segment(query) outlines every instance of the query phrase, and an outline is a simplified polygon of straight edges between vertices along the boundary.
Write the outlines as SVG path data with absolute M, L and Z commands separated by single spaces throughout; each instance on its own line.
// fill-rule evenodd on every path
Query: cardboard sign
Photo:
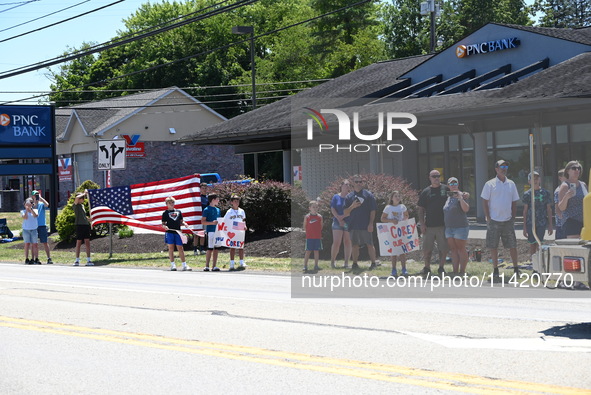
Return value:
M 416 223 L 414 218 L 404 221 L 399 221 L 397 225 L 390 223 L 377 223 L 377 231 L 381 257 L 382 256 L 396 256 L 414 251 L 420 249 L 420 245 Z
M 219 247 L 236 248 L 240 249 L 244 248 L 245 232 L 246 234 L 244 223 L 239 221 L 229 219 L 218 218 L 217 221 L 215 236 L 215 246 Z

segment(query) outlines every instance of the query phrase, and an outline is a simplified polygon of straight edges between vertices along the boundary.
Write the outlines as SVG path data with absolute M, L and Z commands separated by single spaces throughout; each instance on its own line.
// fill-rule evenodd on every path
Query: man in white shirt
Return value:
M 498 251 L 499 239 L 502 239 L 504 248 L 509 248 L 515 272 L 518 276 L 519 273 L 517 262 L 518 258 L 517 251 L 517 243 L 514 226 L 517 208 L 517 203 L 520 199 L 515 183 L 507 177 L 509 163 L 503 160 L 498 160 L 495 165 L 496 177 L 486 182 L 481 194 L 487 225 L 486 245 L 490 251 L 494 269 L 493 276 L 499 277 L 498 262 Z

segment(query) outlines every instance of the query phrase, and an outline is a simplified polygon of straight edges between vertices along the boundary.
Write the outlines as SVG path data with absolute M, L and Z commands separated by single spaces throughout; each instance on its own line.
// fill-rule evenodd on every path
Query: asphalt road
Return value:
M 289 276 L 248 273 L 167 272 L 161 270 L 0 264 L 0 394 L 54 394 L 75 393 L 94 394 L 295 393 L 318 392 L 352 394 L 365 393 L 496 393 L 501 392 L 588 393 L 591 388 L 591 299 L 585 293 L 582 299 L 434 298 L 401 299 L 391 298 L 307 299 L 291 297 Z

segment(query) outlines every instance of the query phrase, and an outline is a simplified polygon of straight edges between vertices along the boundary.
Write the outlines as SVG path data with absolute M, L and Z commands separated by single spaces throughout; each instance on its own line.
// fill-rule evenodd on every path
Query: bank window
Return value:
M 471 135 L 467 133 L 461 135 L 461 139 L 462 149 L 464 151 L 473 149 L 473 140 Z
M 571 126 L 571 142 L 591 142 L 591 124 L 578 124 Z
M 453 135 L 448 137 L 449 145 L 449 150 L 450 152 L 454 152 L 459 151 L 459 136 L 455 135 Z
M 437 137 L 431 137 L 430 140 L 430 146 L 431 152 L 444 152 L 445 149 L 444 138 L 443 136 L 439 136 Z
M 510 148 L 522 147 L 527 146 L 528 142 L 528 131 L 521 129 L 519 130 L 513 130 L 496 132 L 496 145 L 497 149 Z
M 424 138 L 419 140 L 419 152 L 422 153 L 428 153 L 428 150 L 427 139 Z
M 568 143 L 568 129 L 566 125 L 559 125 L 561 126 L 556 126 L 556 139 L 557 143 Z

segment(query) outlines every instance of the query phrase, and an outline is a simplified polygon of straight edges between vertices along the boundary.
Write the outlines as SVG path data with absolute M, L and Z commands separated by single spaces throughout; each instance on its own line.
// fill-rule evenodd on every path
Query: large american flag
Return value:
M 176 199 L 175 208 L 182 212 L 183 218 L 193 232 L 202 229 L 201 221 L 202 217 L 200 186 L 200 176 L 197 174 L 184 177 L 134 185 L 100 189 L 88 190 L 90 201 L 92 226 L 104 223 L 116 223 L 158 231 L 165 231 L 162 227 L 162 212 L 167 209 L 165 200 L 169 195 Z M 182 230 L 188 234 L 192 231 Z

